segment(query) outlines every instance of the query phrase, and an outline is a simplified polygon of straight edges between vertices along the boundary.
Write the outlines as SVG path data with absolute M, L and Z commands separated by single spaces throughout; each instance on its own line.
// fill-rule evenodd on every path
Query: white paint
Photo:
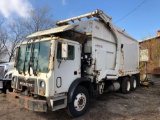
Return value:
M 70 86 L 75 79 L 80 78 L 80 74 L 79 73 L 81 61 L 80 62 L 81 58 L 80 55 L 81 51 L 80 50 L 80 46 L 77 42 L 65 40 L 65 43 L 66 41 L 68 45 L 70 45 L 74 46 L 75 54 L 74 60 L 57 60 L 56 56 L 58 55 L 55 55 L 54 64 L 54 82 L 55 94 L 60 93 L 68 92 L 68 90 Z M 58 87 L 56 84 L 56 80 L 59 76 L 60 77 L 62 81 L 62 83 L 61 87 Z M 75 75 L 74 76 L 74 71 L 77 71 L 77 74 Z M 57 54 L 57 51 L 56 52 Z

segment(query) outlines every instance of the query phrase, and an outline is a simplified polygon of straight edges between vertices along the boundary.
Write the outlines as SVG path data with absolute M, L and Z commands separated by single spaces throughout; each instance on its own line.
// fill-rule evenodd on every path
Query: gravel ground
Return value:
M 88 119 L 97 120 L 160 120 L 160 78 L 158 78 L 151 81 L 154 81 L 154 85 L 147 87 L 142 86 L 137 89 L 137 90 L 132 92 L 129 94 L 125 95 L 117 92 L 113 93 L 107 93 L 100 96 L 91 102 L 90 101 L 90 105 L 89 109 L 86 114 L 80 117 L 76 118 L 72 118 L 65 113 L 65 110 L 60 110 L 55 112 L 41 113 L 34 112 L 27 110 L 7 101 L 6 99 L 6 95 L 4 94 L 0 94 L 0 120 L 30 120 L 38 119 L 39 120 L 71 120 L 69 119 L 78 120 L 90 120 Z

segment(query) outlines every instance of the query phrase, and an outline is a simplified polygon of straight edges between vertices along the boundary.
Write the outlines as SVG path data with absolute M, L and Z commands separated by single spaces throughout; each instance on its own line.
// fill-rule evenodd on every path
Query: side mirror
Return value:
M 62 52 L 61 50 L 62 55 L 62 59 L 67 59 L 68 55 L 68 44 L 66 43 L 62 43 Z
M 17 65 L 18 54 L 19 52 L 20 47 L 17 47 L 16 50 L 16 54 L 14 63 L 14 67 L 18 66 Z

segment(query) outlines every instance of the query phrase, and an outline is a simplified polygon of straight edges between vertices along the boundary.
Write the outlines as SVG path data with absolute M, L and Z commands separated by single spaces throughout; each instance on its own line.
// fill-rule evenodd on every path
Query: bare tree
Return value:
M 9 55 L 9 59 L 8 61 L 10 62 L 14 56 L 17 45 L 21 42 L 25 40 L 26 34 L 25 28 L 24 28 L 23 24 L 23 20 L 19 18 L 20 19 L 12 19 L 9 23 L 8 27 L 9 35 L 9 42 L 6 46 L 8 55 Z
M 53 19 L 53 14 L 50 13 L 50 9 L 51 10 L 49 7 L 45 6 L 46 7 L 38 8 L 33 9 L 35 10 L 30 10 L 29 13 L 30 17 L 27 19 L 26 19 L 24 24 L 28 33 L 29 34 L 42 30 L 48 29 L 54 27 L 55 27 L 55 21 Z
M 3 26 L 2 26 L 4 22 L 4 19 L 1 18 L 0 21 L 0 61 L 5 61 L 6 53 L 7 55 L 7 50 L 5 46 L 7 41 L 7 37 L 8 38 L 7 32 Z
M 55 27 L 55 23 L 53 19 L 53 15 L 51 14 L 50 13 L 50 8 L 46 7 L 42 7 L 44 8 L 36 8 L 33 10 L 31 10 L 29 11 L 30 17 L 26 19 L 17 19 L 11 20 L 8 26 L 9 36 L 9 43 L 10 44 L 6 45 L 8 56 L 9 54 L 9 63 L 14 56 L 17 45 L 21 42 L 24 41 L 26 36 L 34 32 L 36 32 L 42 30 L 48 29 L 54 27 Z

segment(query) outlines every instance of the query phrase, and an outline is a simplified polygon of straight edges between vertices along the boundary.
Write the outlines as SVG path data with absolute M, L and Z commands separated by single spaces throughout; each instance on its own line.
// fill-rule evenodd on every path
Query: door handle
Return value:
M 74 71 L 74 75 L 77 75 L 77 71 Z

